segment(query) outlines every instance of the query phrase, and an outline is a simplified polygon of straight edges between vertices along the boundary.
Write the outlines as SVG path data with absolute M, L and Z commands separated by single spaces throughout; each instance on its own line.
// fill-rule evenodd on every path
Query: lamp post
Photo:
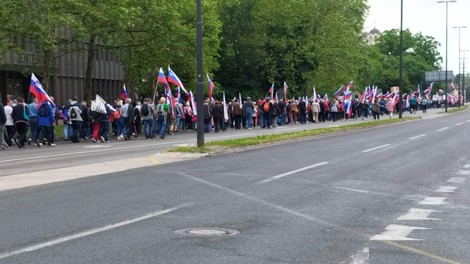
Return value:
M 403 103 L 402 95 L 403 87 L 403 0 L 401 0 L 401 5 L 400 24 L 400 53 L 399 80 L 399 107 L 399 119 L 402 119 Z
M 445 3 L 446 5 L 446 49 L 445 53 L 446 60 L 445 65 L 446 63 L 445 70 L 445 112 L 449 111 L 448 110 L 448 3 L 453 3 L 458 2 L 455 0 L 440 0 L 442 1 L 437 1 L 437 3 Z
M 198 114 L 197 117 L 197 147 L 204 147 L 204 122 L 203 107 L 204 103 L 203 90 L 203 79 L 202 75 L 203 67 L 203 61 L 202 36 L 202 19 L 201 4 L 201 0 L 196 0 L 196 60 L 197 74 L 196 87 L 197 95 L 196 93 L 197 109 Z
M 465 79 L 465 68 L 466 52 L 470 51 L 470 50 L 464 50 L 460 51 L 463 52 L 462 63 L 462 73 L 463 79 L 462 79 L 463 103 L 465 103 L 466 97 Z
M 466 28 L 466 26 L 456 26 L 452 28 L 454 29 L 458 29 L 459 35 L 458 33 L 459 39 L 459 58 L 458 60 L 459 64 L 459 78 L 460 76 L 459 85 L 458 97 L 459 99 L 459 109 L 460 107 L 460 99 L 462 92 L 461 94 L 462 88 L 462 78 L 460 65 L 460 61 L 461 45 L 461 30 L 462 28 Z M 464 101 L 463 99 L 462 101 Z

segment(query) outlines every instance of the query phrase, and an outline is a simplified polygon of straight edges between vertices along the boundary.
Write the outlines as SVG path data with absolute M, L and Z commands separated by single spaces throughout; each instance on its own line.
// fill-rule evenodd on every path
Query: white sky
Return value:
M 440 43 L 439 52 L 443 58 L 442 67 L 443 71 L 445 68 L 446 3 L 437 3 L 437 0 L 403 0 L 403 29 L 409 29 L 414 34 L 420 32 L 426 36 L 432 36 Z M 448 3 L 448 69 L 454 71 L 454 75 L 459 74 L 459 29 L 453 29 L 453 27 L 462 26 L 468 27 L 460 30 L 460 50 L 470 50 L 470 0 L 457 0 L 457 3 Z M 368 32 L 375 27 L 382 32 L 386 30 L 400 28 L 400 12 L 401 0 L 368 0 L 369 12 L 364 25 L 364 30 Z M 470 51 L 466 52 L 465 71 L 470 73 Z M 464 57 L 463 51 L 460 56 Z

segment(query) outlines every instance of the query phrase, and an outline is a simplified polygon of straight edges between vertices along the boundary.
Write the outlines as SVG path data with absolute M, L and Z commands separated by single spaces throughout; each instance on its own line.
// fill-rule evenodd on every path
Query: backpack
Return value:
M 160 104 L 160 105 L 157 106 L 157 116 L 160 117 L 164 115 L 163 107 L 164 106 Z
M 47 117 L 48 115 L 47 106 L 45 104 L 41 104 L 38 109 L 38 116 L 43 117 Z
M 78 116 L 76 111 L 74 107 L 73 107 L 69 109 L 69 112 L 70 110 L 69 117 L 73 119 L 77 118 L 77 116 Z
M 118 109 L 116 109 L 112 114 L 114 120 L 119 120 L 121 117 L 120 110 Z
M 270 108 L 269 106 L 269 102 L 265 102 L 263 105 L 263 111 L 265 112 L 269 112 Z
M 144 117 L 148 116 L 150 112 L 149 109 L 148 104 L 143 104 L 141 108 L 141 115 Z

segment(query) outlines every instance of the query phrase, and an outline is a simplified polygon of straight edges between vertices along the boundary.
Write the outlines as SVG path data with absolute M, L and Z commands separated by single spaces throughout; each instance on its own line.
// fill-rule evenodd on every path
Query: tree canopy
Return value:
M 293 1 L 277 0 L 203 0 L 203 25 L 204 71 L 210 74 L 216 84 L 215 96 L 219 96 L 222 89 L 231 97 L 240 93 L 256 96 L 266 96 L 269 87 L 274 83 L 279 93 L 283 93 L 282 85 L 285 80 L 289 86 L 287 97 L 310 95 L 312 85 L 321 93 L 332 93 L 341 85 L 353 80 L 356 86 L 376 85 L 385 90 L 399 83 L 399 29 L 384 31 L 375 45 L 368 46 L 363 39 L 363 24 L 367 9 L 367 0 L 297 0 Z M 141 95 L 150 96 L 155 86 L 154 79 L 158 69 L 170 65 L 188 89 L 195 87 L 196 77 L 195 48 L 195 0 L 167 0 L 4 0 L 0 15 L 0 52 L 13 51 L 19 53 L 25 52 L 24 45 L 18 45 L 12 37 L 20 37 L 36 47 L 36 68 L 44 77 L 49 75 L 53 60 L 66 52 L 85 52 L 88 56 L 86 77 L 88 81 L 83 88 L 87 97 L 91 97 L 91 72 L 95 52 L 104 49 L 117 55 L 125 70 L 125 83 L 134 88 Z M 439 44 L 434 38 L 404 30 L 404 82 L 406 91 L 423 81 L 425 71 L 436 70 L 442 59 L 437 50 Z

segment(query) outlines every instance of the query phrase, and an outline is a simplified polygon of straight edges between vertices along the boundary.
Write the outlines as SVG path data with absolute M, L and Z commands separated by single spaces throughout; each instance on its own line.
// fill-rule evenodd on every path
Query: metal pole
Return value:
M 401 19 L 400 26 L 400 57 L 399 76 L 400 80 L 399 87 L 399 119 L 402 119 L 403 102 L 402 98 L 403 86 L 403 0 L 401 0 L 401 16 L 400 21 Z
M 436 3 L 445 3 L 446 5 L 446 46 L 445 53 L 446 58 L 445 67 L 445 112 L 449 111 L 448 110 L 448 3 L 450 2 L 454 3 L 458 1 L 454 0 L 446 0 L 444 1 L 439 1 Z
M 197 79 L 196 88 L 197 92 L 196 96 L 197 108 L 197 147 L 204 147 L 204 120 L 203 107 L 204 103 L 203 92 L 203 79 L 202 75 L 203 69 L 202 38 L 202 19 L 201 0 L 196 0 L 196 11 L 197 15 L 196 20 L 196 53 Z
M 462 77 L 460 64 L 461 56 L 460 58 L 461 48 L 461 30 L 462 28 L 466 28 L 466 26 L 456 26 L 458 27 L 453 27 L 454 29 L 458 29 L 459 48 L 459 52 L 458 56 L 459 60 L 458 59 L 459 65 L 459 89 L 458 93 L 459 97 L 459 109 L 460 107 L 460 98 L 463 93 L 462 90 Z M 463 99 L 462 102 L 464 101 Z

